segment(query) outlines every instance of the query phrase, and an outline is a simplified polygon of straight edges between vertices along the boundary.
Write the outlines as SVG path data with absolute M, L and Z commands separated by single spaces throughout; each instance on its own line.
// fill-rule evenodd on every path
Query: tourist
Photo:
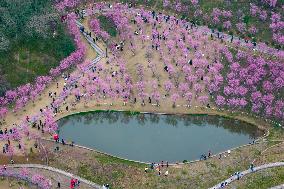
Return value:
M 168 174 L 168 170 L 167 170 L 164 175 L 167 176 L 168 176 L 169 172 Z
M 75 186 L 75 180 L 72 178 L 70 182 L 70 188 L 73 189 Z
M 208 154 L 208 158 L 212 157 L 211 156 L 211 151 L 209 150 Z
M 144 170 L 146 174 L 148 171 L 148 167 L 144 167 L 146 168 Z
M 231 152 L 231 150 L 229 150 L 227 151 L 228 155 L 229 156 Z
M 240 178 L 240 172 L 237 172 L 237 180 L 241 179 Z
M 159 170 L 158 172 L 158 176 L 160 176 L 161 175 L 161 171 Z
M 63 138 L 62 140 L 61 140 L 63 145 L 65 145 L 65 142 Z
M 54 150 L 55 152 L 58 151 L 59 151 L 59 146 L 56 146 Z
M 60 188 L 61 187 L 61 183 L 59 181 L 57 184 L 57 188 Z
M 251 172 L 255 171 L 254 170 L 254 164 L 252 163 L 251 162 L 250 167 Z
M 166 163 L 166 166 L 168 169 L 169 165 L 168 160 Z
M 154 168 L 154 164 L 156 163 L 151 163 L 150 169 L 151 167 L 152 171 Z
M 109 184 L 103 184 L 103 189 L 109 189 L 110 185 L 109 187 Z
M 56 143 L 60 142 L 59 141 L 59 137 L 58 134 L 55 134 L 53 137 Z
M 164 165 L 164 162 L 162 160 L 161 162 L 161 167 L 165 166 Z

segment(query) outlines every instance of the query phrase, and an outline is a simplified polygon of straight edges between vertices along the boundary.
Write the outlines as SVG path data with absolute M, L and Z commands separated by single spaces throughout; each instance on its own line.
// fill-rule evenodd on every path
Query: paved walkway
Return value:
M 284 166 L 284 162 L 274 162 L 276 163 L 271 163 L 262 165 L 257 167 L 254 167 L 253 172 L 249 169 L 239 173 L 240 177 L 242 177 L 248 174 L 254 173 L 254 172 L 262 170 L 269 168 Z M 238 177 L 236 176 L 238 175 L 234 175 L 232 176 L 226 180 L 210 188 L 211 189 L 219 189 L 224 187 L 221 187 L 221 185 L 227 183 L 226 185 L 227 185 L 233 182 L 234 181 L 236 181 Z
M 271 189 L 284 189 L 284 184 L 270 188 Z
M 46 178 L 51 179 L 52 187 L 52 188 L 56 188 L 57 187 L 57 183 L 60 182 L 61 184 L 61 188 L 70 188 L 70 182 L 71 178 L 79 179 L 80 183 L 80 188 L 83 189 L 92 189 L 97 188 L 95 189 L 100 189 L 103 187 L 102 186 L 72 174 L 59 169 L 51 167 L 38 164 L 14 164 L 12 165 L 7 165 L 7 171 L 11 171 L 16 175 L 24 168 L 25 168 L 29 171 L 30 175 L 38 174 L 42 175 Z

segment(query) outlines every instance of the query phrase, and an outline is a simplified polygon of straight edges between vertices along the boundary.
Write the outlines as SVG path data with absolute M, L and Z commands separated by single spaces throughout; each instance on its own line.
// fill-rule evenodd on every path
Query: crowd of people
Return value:
M 160 13 L 152 12 L 141 9 L 135 12 L 130 11 L 129 7 L 120 4 L 116 4 L 112 6 L 108 6 L 109 10 L 104 14 L 113 20 L 119 31 L 119 42 L 112 41 L 107 45 L 110 51 L 106 65 L 100 62 L 90 70 L 84 71 L 83 76 L 73 83 L 75 77 L 82 74 L 82 70 L 77 70 L 71 74 L 61 75 L 64 79 L 64 85 L 61 91 L 57 82 L 57 91 L 50 91 L 48 95 L 51 101 L 50 106 L 43 107 L 34 118 L 27 116 L 20 128 L 23 133 L 19 133 L 18 125 L 0 131 L 0 138 L 8 141 L 3 145 L 3 153 L 14 153 L 11 144 L 11 139 L 19 139 L 20 135 L 36 138 L 40 136 L 33 136 L 29 126 L 42 134 L 54 134 L 58 128 L 54 117 L 64 110 L 68 112 L 83 100 L 89 103 L 94 101 L 98 103 L 107 99 L 111 99 L 111 104 L 122 100 L 124 105 L 130 102 L 134 104 L 140 101 L 143 106 L 147 103 L 159 107 L 161 103 L 168 104 L 168 100 L 172 101 L 174 108 L 178 102 L 185 104 L 191 108 L 192 104 L 211 108 L 212 105 L 210 99 L 214 97 L 213 93 L 218 93 L 226 79 L 221 72 L 224 67 L 221 62 L 224 58 L 232 62 L 231 71 L 239 71 L 240 65 L 235 65 L 231 54 L 227 47 L 214 39 L 211 34 L 212 41 L 208 41 L 207 31 L 197 29 L 194 22 L 189 24 L 184 20 Z M 247 87 L 257 83 L 251 80 L 252 84 L 245 87 L 244 94 L 237 94 L 225 89 L 224 93 L 228 94 L 225 99 L 217 95 L 216 104 L 224 105 L 240 108 L 244 107 L 249 103 L 242 97 L 248 93 Z M 141 51 L 145 51 L 146 59 L 144 64 L 138 60 L 135 73 L 130 73 L 127 69 L 126 58 L 124 52 L 129 49 L 134 56 Z M 95 32 L 102 28 L 95 28 L 90 25 L 92 32 L 86 31 L 83 26 L 79 30 L 88 34 L 95 42 L 104 37 Z M 275 101 L 277 97 L 264 98 L 263 102 L 273 107 L 272 103 L 278 103 L 280 108 L 284 106 L 281 100 Z M 163 161 L 158 164 L 152 163 L 150 169 L 156 169 L 161 176 L 161 169 L 168 166 L 168 161 L 165 165 Z M 281 81 L 275 83 L 274 81 L 266 85 L 270 92 L 272 84 L 279 85 L 281 90 Z M 72 178 L 70 186 L 74 188 L 79 183 Z M 213 155 L 209 152 L 207 157 L 204 153 L 200 158 L 205 160 Z M 239 77 L 230 72 L 228 78 Z M 275 110 L 266 110 L 266 114 L 272 114 Z M 23 147 L 20 141 L 17 146 L 20 151 Z M 60 20 L 65 21 L 69 16 L 63 16 Z M 67 144 L 66 140 L 60 139 L 63 145 Z M 163 174 L 167 177 L 169 173 L 167 169 Z M 54 137 L 55 142 L 59 142 L 59 137 Z M 149 78 L 147 73 L 151 73 L 152 77 Z M 217 38 L 223 37 L 217 33 Z M 234 83 L 229 87 L 234 88 Z M 241 95 L 238 99 L 235 95 Z M 257 96 L 256 100 L 262 98 Z M 149 170 L 145 168 L 145 173 Z M 155 60 L 154 55 L 158 57 Z M 262 106 L 258 104 L 252 104 Z

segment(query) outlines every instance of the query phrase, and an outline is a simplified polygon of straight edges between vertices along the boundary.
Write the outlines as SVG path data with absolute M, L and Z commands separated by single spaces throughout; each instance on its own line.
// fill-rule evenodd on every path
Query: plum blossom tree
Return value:
M 246 27 L 245 23 L 238 23 L 237 22 L 236 27 L 240 33 L 244 33 L 246 29 Z
M 170 1 L 168 0 L 163 0 L 163 7 L 168 7 L 170 5 Z
M 200 96 L 200 98 L 199 96 L 197 100 L 203 105 L 207 105 L 209 101 L 209 100 L 208 96 Z
M 191 92 L 187 92 L 186 94 L 185 92 L 185 98 L 187 102 L 187 106 L 190 107 L 191 105 L 191 103 L 193 95 Z
M 158 107 L 159 105 L 160 97 L 160 93 L 158 91 L 154 91 L 151 95 L 154 101 L 155 100 Z
M 170 80 L 168 80 L 164 82 L 164 88 L 166 92 L 166 96 L 170 94 L 169 93 L 174 86 Z
M 175 93 L 171 95 L 171 99 L 173 103 L 173 107 L 176 107 L 176 101 L 180 98 L 179 94 Z
M 0 110 L 0 119 L 4 119 L 6 116 L 8 112 L 8 109 L 5 107 L 1 107 Z
M 187 92 L 189 88 L 187 83 L 180 83 L 178 89 L 180 92 L 182 97 L 184 97 L 186 92 Z
M 201 93 L 202 89 L 202 87 L 199 83 L 195 83 L 197 84 L 194 84 L 194 89 L 196 93 L 196 94 Z
M 226 104 L 226 100 L 223 96 L 219 95 L 216 97 L 216 102 L 217 106 L 222 107 Z
M 47 179 L 43 176 L 39 174 L 34 174 L 36 175 L 33 175 L 31 180 L 32 180 L 33 183 L 37 185 L 41 188 L 46 189 L 50 189 L 52 185 L 51 186 L 51 181 L 48 179 Z
M 230 20 L 226 21 L 223 23 L 223 27 L 228 30 L 232 27 L 232 25 L 230 21 L 228 21 Z
M 267 4 L 271 7 L 275 7 L 277 3 L 277 0 L 261 0 L 262 2 Z
M 16 99 L 17 95 L 17 92 L 13 90 L 10 90 L 6 91 L 6 92 L 5 96 L 9 103 L 10 102 L 11 103 L 12 102 Z

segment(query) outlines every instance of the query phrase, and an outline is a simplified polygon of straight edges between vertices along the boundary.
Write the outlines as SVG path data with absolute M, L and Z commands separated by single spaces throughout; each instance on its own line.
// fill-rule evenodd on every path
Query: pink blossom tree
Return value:
M 173 103 L 173 107 L 176 107 L 176 101 L 180 98 L 179 94 L 175 93 L 171 95 L 171 99 Z

